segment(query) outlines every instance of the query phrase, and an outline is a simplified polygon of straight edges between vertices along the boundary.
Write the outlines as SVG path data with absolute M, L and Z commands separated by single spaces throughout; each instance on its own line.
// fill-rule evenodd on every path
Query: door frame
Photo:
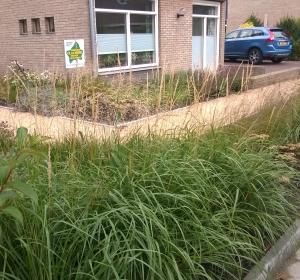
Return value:
M 219 64 L 220 43 L 220 9 L 221 7 L 219 2 L 207 1 L 202 1 L 194 0 L 192 4 L 193 6 L 195 5 L 208 6 L 212 6 L 217 8 L 217 15 L 206 15 L 192 14 L 193 19 L 194 17 L 203 18 L 204 20 L 204 24 L 203 29 L 204 27 L 203 46 L 203 54 L 202 52 L 203 57 L 202 61 L 203 61 L 203 70 L 207 68 L 206 54 L 207 52 L 206 48 L 207 34 L 207 19 L 210 18 L 215 18 L 216 20 L 216 45 L 215 47 L 216 51 L 215 64 L 213 68 L 213 70 L 217 70 L 216 69 Z M 194 65 L 192 65 L 192 70 L 194 67 Z

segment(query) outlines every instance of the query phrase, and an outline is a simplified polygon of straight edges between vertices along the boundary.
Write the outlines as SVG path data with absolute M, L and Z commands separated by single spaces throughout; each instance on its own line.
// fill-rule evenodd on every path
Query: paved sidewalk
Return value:
M 273 62 L 269 61 L 266 60 L 261 63 L 263 64 L 257 65 L 265 68 L 265 74 L 288 69 L 296 67 L 300 67 L 300 61 L 283 61 L 282 63 L 274 64 Z M 241 64 L 243 62 L 246 66 L 248 63 L 248 61 L 246 60 L 239 60 L 232 62 L 231 62 L 227 60 L 225 61 L 225 65 L 230 66 L 237 66 Z
M 296 220 L 270 249 L 262 259 L 261 259 L 259 264 L 253 267 L 243 280 L 300 280 L 300 220 Z
M 293 256 L 288 260 L 283 269 L 279 272 L 277 278 L 274 280 L 300 280 L 300 247 Z

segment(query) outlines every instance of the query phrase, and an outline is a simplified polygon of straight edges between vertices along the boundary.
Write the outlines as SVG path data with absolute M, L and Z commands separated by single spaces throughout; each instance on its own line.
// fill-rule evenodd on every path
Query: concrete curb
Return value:
M 246 276 L 243 280 L 274 280 L 274 279 L 279 271 L 287 261 L 295 252 L 299 248 L 300 244 L 300 220 L 297 220 L 285 233 L 267 253 L 262 259 L 258 265 L 254 266 Z

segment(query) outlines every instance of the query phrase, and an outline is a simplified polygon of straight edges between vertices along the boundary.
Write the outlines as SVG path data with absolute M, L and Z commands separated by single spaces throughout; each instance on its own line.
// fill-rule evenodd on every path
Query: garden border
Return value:
M 248 89 L 255 89 L 265 87 L 274 84 L 290 80 L 299 79 L 300 77 L 300 68 L 298 67 L 294 67 L 292 68 L 286 69 L 261 75 L 253 76 L 249 79 Z
M 253 267 L 244 279 L 245 280 L 271 280 L 275 278 L 277 274 L 283 267 L 287 261 L 295 252 L 300 246 L 300 220 L 296 220 L 294 223 L 276 243 L 267 253 L 261 260 L 259 264 Z
M 140 134 L 149 134 L 149 131 L 158 133 L 171 131 L 189 128 L 198 130 L 201 132 L 214 126 L 221 126 L 234 122 L 243 117 L 257 113 L 263 107 L 278 104 L 282 104 L 294 96 L 299 95 L 300 87 L 300 68 L 292 68 L 290 69 L 257 76 L 250 78 L 256 81 L 256 85 L 269 83 L 268 85 L 243 92 L 237 95 L 231 95 L 206 102 L 200 103 L 194 105 L 126 123 L 118 124 L 114 126 L 59 117 L 47 117 L 35 115 L 28 113 L 18 112 L 11 108 L 5 107 L 1 107 L 0 121 L 6 121 L 13 126 L 15 131 L 19 126 L 24 126 L 28 128 L 30 133 L 37 133 L 59 139 L 67 132 L 67 135 L 73 135 L 79 131 L 95 137 L 105 138 L 110 137 L 113 133 L 126 138 L 133 132 Z M 277 274 L 287 260 L 295 251 L 300 244 L 300 221 L 296 221 L 289 229 L 267 253 L 257 265 L 248 274 L 243 280 L 265 280 L 269 277 Z M 52 126 L 57 126 L 54 130 Z
M 114 134 L 125 139 L 133 133 L 141 135 L 146 135 L 150 132 L 156 134 L 168 134 L 172 135 L 179 134 L 185 129 L 191 129 L 201 133 L 212 127 L 217 127 L 226 125 L 235 122 L 241 118 L 252 115 L 260 111 L 264 107 L 279 104 L 283 104 L 293 97 L 299 94 L 300 88 L 300 68 L 291 68 L 293 69 L 275 72 L 271 74 L 266 74 L 254 77 L 263 81 L 270 81 L 272 76 L 280 77 L 278 82 L 261 88 L 249 89 L 238 94 L 231 94 L 227 96 L 200 103 L 136 120 L 130 122 L 117 124 L 113 126 L 102 123 L 90 122 L 82 120 L 78 118 L 70 119 L 64 117 L 56 116 L 47 117 L 29 113 L 19 112 L 11 108 L 5 107 L 0 108 L 0 121 L 8 122 L 14 131 L 20 126 L 24 126 L 28 128 L 30 133 L 36 133 L 56 139 L 61 139 L 71 135 L 77 135 L 78 130 L 87 136 L 102 139 L 110 138 Z

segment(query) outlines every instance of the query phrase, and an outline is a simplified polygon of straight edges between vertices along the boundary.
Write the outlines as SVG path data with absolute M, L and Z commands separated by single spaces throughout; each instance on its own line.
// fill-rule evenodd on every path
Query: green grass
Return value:
M 30 160 L 15 170 L 14 177 L 27 182 L 40 194 L 38 207 L 25 199 L 17 202 L 24 216 L 24 227 L 18 224 L 3 213 L 0 217 L 0 279 L 155 279 L 242 279 L 247 272 L 265 253 L 267 248 L 276 241 L 299 215 L 299 191 L 296 186 L 299 181 L 299 173 L 294 164 L 278 156 L 280 152 L 279 146 L 299 142 L 300 101 L 296 99 L 283 107 L 267 109 L 257 115 L 226 127 L 212 130 L 203 136 L 188 130 L 179 137 L 156 136 L 149 133 L 147 137 L 132 136 L 126 143 L 113 138 L 104 142 L 82 137 L 77 139 L 70 137 L 61 142 L 52 142 L 39 148 L 49 152 L 50 162 Z M 4 158 L 16 153 L 12 138 L 0 136 L 1 154 Z M 300 151 L 296 149 L 294 159 L 299 162 Z
M 150 134 L 146 137 L 131 136 L 125 141 L 114 136 L 105 141 L 81 137 L 77 138 L 70 137 L 61 142 L 52 142 L 39 148 L 49 152 L 49 162 L 31 159 L 14 171 L 13 177 L 32 185 L 39 194 L 39 206 L 23 199 L 17 202 L 24 215 L 24 226 L 21 226 L 0 211 L 0 279 L 194 279 L 242 279 L 247 272 L 265 253 L 267 248 L 275 242 L 298 216 L 299 208 L 299 177 L 300 97 L 285 104 L 266 109 L 251 117 L 245 118 L 234 124 L 218 129 L 213 129 L 204 135 L 186 130 L 178 137 L 169 132 L 164 137 Z M 114 115 L 120 109 L 119 105 L 126 99 L 138 100 L 141 104 L 156 108 L 170 109 L 217 96 L 228 94 L 228 90 L 235 87 L 239 90 L 239 82 L 235 79 L 231 82 L 206 73 L 189 74 L 181 72 L 167 75 L 138 86 L 119 84 L 112 86 L 98 80 L 79 77 L 69 82 L 60 81 L 55 87 L 40 87 L 44 94 L 38 96 L 35 90 L 27 92 L 27 99 L 22 99 L 15 90 L 20 106 L 38 106 L 34 110 L 44 110 L 44 103 L 68 107 L 69 98 L 83 102 L 83 117 L 90 106 L 92 118 L 100 113 L 96 106 L 105 91 L 105 98 L 97 105 L 115 104 Z M 0 127 L 0 155 L 5 159 L 17 154 L 16 144 L 6 124 L 2 123 Z

